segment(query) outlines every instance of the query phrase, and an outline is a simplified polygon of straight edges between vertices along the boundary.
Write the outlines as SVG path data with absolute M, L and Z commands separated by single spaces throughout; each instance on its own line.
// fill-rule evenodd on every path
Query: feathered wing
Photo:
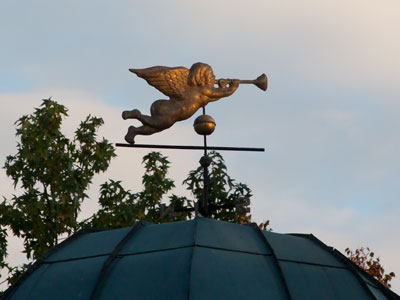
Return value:
M 144 69 L 128 69 L 134 73 L 138 76 L 146 80 L 150 85 L 154 87 L 160 91 L 164 94 L 170 97 L 179 98 L 183 95 L 188 85 L 187 82 L 189 71 L 186 67 L 173 67 L 175 68 L 161 66 L 157 66 Z

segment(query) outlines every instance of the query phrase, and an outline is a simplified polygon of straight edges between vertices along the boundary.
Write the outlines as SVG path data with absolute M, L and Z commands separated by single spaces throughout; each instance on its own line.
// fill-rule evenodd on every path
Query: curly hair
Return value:
M 214 85 L 215 77 L 211 67 L 207 64 L 198 62 L 192 65 L 189 72 L 188 79 L 188 84 L 192 86 L 212 86 Z

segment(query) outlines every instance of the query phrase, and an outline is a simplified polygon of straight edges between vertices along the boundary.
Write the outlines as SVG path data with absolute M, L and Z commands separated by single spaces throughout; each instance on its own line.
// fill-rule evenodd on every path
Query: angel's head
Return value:
M 191 86 L 206 86 L 210 87 L 214 86 L 215 78 L 214 74 L 211 67 L 207 64 L 201 63 L 197 63 L 193 64 L 189 72 L 188 79 L 188 84 Z

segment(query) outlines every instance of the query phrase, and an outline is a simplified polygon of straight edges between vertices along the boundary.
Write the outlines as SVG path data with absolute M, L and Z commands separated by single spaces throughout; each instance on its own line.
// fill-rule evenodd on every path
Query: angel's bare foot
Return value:
M 139 119 L 141 116 L 141 112 L 139 110 L 135 109 L 134 110 L 128 111 L 123 111 L 122 116 L 122 117 L 124 120 L 129 119 Z
M 130 126 L 128 129 L 128 131 L 125 137 L 125 141 L 129 143 L 129 144 L 133 144 L 135 143 L 134 139 L 136 135 L 135 129 L 137 129 L 133 126 Z

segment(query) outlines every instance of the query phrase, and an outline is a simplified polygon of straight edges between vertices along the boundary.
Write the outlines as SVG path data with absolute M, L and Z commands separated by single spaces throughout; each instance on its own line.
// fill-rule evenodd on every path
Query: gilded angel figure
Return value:
M 190 118 L 200 107 L 204 107 L 210 102 L 216 101 L 223 97 L 227 97 L 233 94 L 239 86 L 240 80 L 236 79 L 222 79 L 217 81 L 218 87 L 215 87 L 215 77 L 212 68 L 208 65 L 204 63 L 194 63 L 190 70 L 184 67 L 172 67 L 157 66 L 144 69 L 130 69 L 131 72 L 144 79 L 151 85 L 171 98 L 168 100 L 158 100 L 152 103 L 150 111 L 151 115 L 144 115 L 138 110 L 125 111 L 121 114 L 123 119 L 138 119 L 143 125 L 139 127 L 130 126 L 124 139 L 129 143 L 134 144 L 135 135 L 149 135 L 166 129 L 172 126 L 175 122 L 184 120 Z

